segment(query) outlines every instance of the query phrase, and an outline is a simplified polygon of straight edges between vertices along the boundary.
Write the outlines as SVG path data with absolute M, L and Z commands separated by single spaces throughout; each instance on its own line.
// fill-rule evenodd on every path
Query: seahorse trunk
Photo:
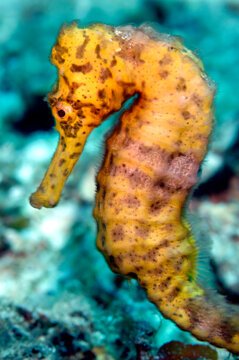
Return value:
M 152 112 L 149 108 L 145 107 L 144 100 L 140 100 L 135 107 L 124 114 L 116 132 L 108 139 L 104 163 L 97 177 L 98 187 L 96 206 L 94 213 L 98 226 L 97 246 L 104 256 L 113 271 L 138 280 L 140 285 L 146 290 L 149 300 L 157 306 L 164 316 L 172 320 L 182 329 L 190 332 L 196 337 L 201 340 L 207 341 L 219 347 L 224 347 L 235 353 L 239 353 L 239 319 L 238 310 L 226 304 L 225 300 L 215 292 L 204 289 L 197 283 L 197 262 L 198 250 L 189 226 L 183 216 L 183 210 L 188 193 L 197 180 L 197 174 L 200 162 L 203 156 L 202 147 L 200 152 L 186 152 L 178 148 L 171 151 L 160 148 L 167 143 L 167 134 L 162 137 L 157 137 L 158 144 L 152 144 L 154 135 L 148 135 L 152 129 L 166 134 L 168 125 L 165 116 L 163 124 L 160 121 L 160 130 L 152 126 L 154 122 Z M 151 113 L 149 125 L 144 124 L 143 136 L 140 136 L 142 125 L 138 109 L 144 108 L 144 114 Z M 140 121 L 131 125 L 131 117 L 136 118 Z M 154 115 L 158 122 L 158 114 Z M 199 137 L 205 141 L 205 137 Z
M 136 278 L 147 293 L 150 301 L 156 304 L 165 317 L 170 318 L 183 329 L 189 331 L 198 338 L 239 354 L 239 315 L 217 295 L 201 288 L 197 281 L 197 262 L 198 250 L 189 226 L 184 218 L 184 209 L 187 198 L 198 179 L 197 174 L 201 163 L 206 153 L 213 122 L 213 110 L 214 88 L 207 77 L 200 61 L 176 39 L 156 33 L 148 26 L 137 29 L 130 26 L 114 28 L 98 24 L 86 29 L 78 29 L 75 23 L 62 29 L 52 52 L 52 61 L 60 71 L 58 85 L 48 97 L 61 137 L 66 140 L 67 146 L 60 156 L 64 161 L 64 171 L 60 169 L 62 160 L 58 156 L 58 150 L 41 186 L 31 198 L 32 205 L 36 207 L 56 205 L 64 182 L 64 172 L 68 176 L 83 148 L 86 139 L 91 130 L 102 122 L 109 114 L 118 110 L 127 98 L 137 93 L 138 97 L 133 106 L 123 114 L 111 137 L 106 142 L 106 154 L 97 178 L 98 190 L 94 215 L 98 225 L 97 247 L 105 257 L 113 271 Z M 52 187 L 52 178 L 58 179 L 57 188 Z
M 183 211 L 189 192 L 198 180 L 197 174 L 202 160 L 205 155 L 212 127 L 213 112 L 212 107 L 214 89 L 208 85 L 203 69 L 190 52 L 184 50 L 174 43 L 171 47 L 161 48 L 162 53 L 152 59 L 152 49 L 142 50 L 140 54 L 141 64 L 131 70 L 135 79 L 135 89 L 139 94 L 139 99 L 129 111 L 124 113 L 116 130 L 107 142 L 105 159 L 97 178 L 98 190 L 96 206 L 94 214 L 99 226 L 97 242 L 98 249 L 102 252 L 113 271 L 136 278 L 142 287 L 146 289 L 148 297 L 160 310 L 164 316 L 171 319 L 182 329 L 189 331 L 199 339 L 208 341 L 217 346 L 226 348 L 233 352 L 239 352 L 239 316 L 234 314 L 234 310 L 213 293 L 212 294 L 200 287 L 196 280 L 198 250 L 190 229 L 183 217 Z

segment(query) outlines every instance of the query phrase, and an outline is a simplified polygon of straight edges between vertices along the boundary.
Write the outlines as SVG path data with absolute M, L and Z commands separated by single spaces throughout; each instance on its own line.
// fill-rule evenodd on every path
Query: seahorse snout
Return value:
M 56 151 L 49 167 L 42 182 L 36 191 L 32 194 L 30 198 L 30 202 L 32 206 L 39 209 L 42 207 L 51 208 L 57 205 L 61 195 L 62 190 L 66 181 L 68 177 L 72 171 L 76 163 L 82 152 L 84 146 L 85 140 L 81 141 L 77 138 L 69 137 L 71 138 L 65 137 L 61 135 L 59 141 Z
M 56 206 L 57 205 L 57 201 L 49 199 L 48 200 L 48 196 L 44 198 L 44 194 L 45 190 L 43 187 L 39 187 L 36 192 L 31 195 L 30 198 L 30 203 L 32 207 L 39 209 L 42 207 L 51 208 Z

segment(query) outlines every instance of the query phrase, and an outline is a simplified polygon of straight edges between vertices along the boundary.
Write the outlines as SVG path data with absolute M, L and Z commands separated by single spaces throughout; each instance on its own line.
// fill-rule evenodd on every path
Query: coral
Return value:
M 217 360 L 218 358 L 216 351 L 212 349 L 208 346 L 202 345 L 196 345 L 184 344 L 177 341 L 173 341 L 165 344 L 159 349 L 158 354 L 159 355 L 158 360 L 182 360 L 186 359 L 191 360 Z

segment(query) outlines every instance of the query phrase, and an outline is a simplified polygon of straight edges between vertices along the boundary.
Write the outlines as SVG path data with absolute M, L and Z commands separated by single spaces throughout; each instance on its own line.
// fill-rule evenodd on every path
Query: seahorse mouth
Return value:
M 84 141 L 81 143 L 79 143 L 79 139 L 71 138 L 70 139 L 66 137 L 60 136 L 59 142 L 56 150 L 50 165 L 40 185 L 36 191 L 30 197 L 30 204 L 35 208 L 40 209 L 41 207 L 50 208 L 56 206 L 59 201 L 63 187 L 68 177 L 72 171 L 82 152 L 84 145 Z

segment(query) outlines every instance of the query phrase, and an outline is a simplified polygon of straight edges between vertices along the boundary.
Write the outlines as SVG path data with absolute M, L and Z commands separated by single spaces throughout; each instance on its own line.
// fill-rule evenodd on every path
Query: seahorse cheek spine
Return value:
M 239 354 L 239 316 L 234 310 L 207 290 L 200 287 L 196 279 L 198 250 L 189 226 L 183 216 L 183 208 L 191 188 L 197 181 L 197 175 L 200 164 L 205 155 L 212 126 L 214 88 L 209 84 L 200 61 L 178 41 L 165 35 L 157 35 L 149 28 L 120 27 L 115 29 L 102 25 L 95 25 L 87 29 L 79 29 L 74 24 L 60 31 L 58 40 L 52 51 L 52 62 L 58 67 L 59 83 L 48 97 L 60 136 L 58 148 L 42 183 L 31 199 L 32 205 L 36 207 L 55 205 L 59 199 L 62 188 L 82 151 L 87 137 L 94 127 L 98 126 L 109 114 L 119 109 L 127 98 L 137 93 L 138 97 L 132 107 L 124 113 L 112 135 L 106 142 L 106 152 L 102 166 L 97 177 L 97 195 L 94 215 L 98 225 L 97 247 L 105 257 L 113 271 L 136 278 L 142 287 L 146 289 L 149 299 L 157 305 L 164 316 L 170 318 L 183 329 L 189 331 L 199 338 Z

